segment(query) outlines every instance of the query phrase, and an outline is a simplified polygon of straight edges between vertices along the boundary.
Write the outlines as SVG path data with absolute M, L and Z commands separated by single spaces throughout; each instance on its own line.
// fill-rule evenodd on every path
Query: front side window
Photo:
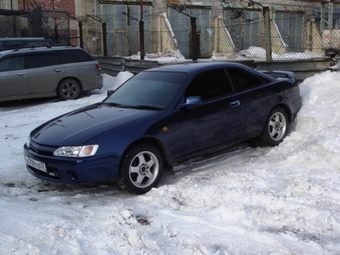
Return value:
M 194 77 L 185 93 L 185 97 L 192 96 L 200 96 L 204 102 L 206 101 L 225 96 L 232 93 L 232 87 L 230 83 L 229 79 L 224 69 L 214 69 L 216 70 L 211 70 L 203 72 Z

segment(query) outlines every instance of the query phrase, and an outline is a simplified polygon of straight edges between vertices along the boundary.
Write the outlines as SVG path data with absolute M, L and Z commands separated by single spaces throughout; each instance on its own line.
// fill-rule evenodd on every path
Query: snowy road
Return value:
M 88 104 L 102 100 L 105 96 L 105 91 L 119 81 L 119 77 L 115 78 L 105 76 L 105 90 L 101 92 L 91 92 L 79 100 L 62 102 L 49 99 L 0 104 L 0 181 L 0 254 L 30 255 L 37 254 L 65 255 L 158 254 L 220 254 L 252 255 L 321 254 L 340 254 L 340 111 L 340 73 L 326 72 L 307 79 L 300 86 L 304 104 L 286 139 L 280 146 L 273 148 L 252 148 L 240 143 L 227 152 L 195 159 L 176 166 L 173 170 L 166 173 L 158 187 L 145 195 L 137 196 L 118 190 L 115 185 L 107 184 L 72 186 L 50 183 L 37 179 L 26 171 L 21 149 L 30 131 L 36 126 L 53 117 Z

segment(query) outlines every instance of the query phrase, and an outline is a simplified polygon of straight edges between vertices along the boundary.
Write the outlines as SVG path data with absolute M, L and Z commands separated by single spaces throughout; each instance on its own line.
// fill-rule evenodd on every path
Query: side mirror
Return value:
M 180 105 L 180 108 L 192 108 L 198 106 L 202 104 L 202 98 L 198 96 L 190 96 L 186 98 L 186 102 L 184 104 Z
M 107 92 L 107 96 L 112 96 L 110 95 L 114 94 L 115 91 L 113 90 L 108 90 Z

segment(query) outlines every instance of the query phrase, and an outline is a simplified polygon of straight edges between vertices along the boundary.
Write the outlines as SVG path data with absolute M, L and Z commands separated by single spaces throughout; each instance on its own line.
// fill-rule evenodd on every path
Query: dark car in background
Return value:
M 276 78 L 235 63 L 213 63 L 196 63 L 165 66 L 144 71 L 131 78 L 115 91 L 108 91 L 108 97 L 103 101 L 65 114 L 43 124 L 32 131 L 23 149 L 28 171 L 38 178 L 63 183 L 85 183 L 109 181 L 116 181 L 119 186 L 135 194 L 143 194 L 158 184 L 164 169 L 178 162 L 203 154 L 220 150 L 237 142 L 252 139 L 265 146 L 277 146 L 287 135 L 289 123 L 293 121 L 302 105 L 299 88 L 292 72 L 273 72 L 272 75 L 282 77 Z
M 24 48 L 38 47 L 49 46 L 53 46 L 55 45 L 53 41 L 51 39 L 47 39 L 39 37 L 22 37 L 20 38 L 0 38 L 0 51 L 15 49 Z
M 33 98 L 52 97 L 58 96 L 61 100 L 75 99 L 79 96 L 81 91 L 86 91 L 96 89 L 101 89 L 103 85 L 103 79 L 100 72 L 101 68 L 98 62 L 89 54 L 79 47 L 69 46 L 47 46 L 49 47 L 27 48 L 4 51 L 0 52 L 0 102 L 13 100 Z

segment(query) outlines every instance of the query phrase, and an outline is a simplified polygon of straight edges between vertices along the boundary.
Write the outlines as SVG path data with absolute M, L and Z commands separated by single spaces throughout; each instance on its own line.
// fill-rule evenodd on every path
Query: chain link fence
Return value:
M 261 9 L 253 10 L 223 8 L 217 17 L 211 8 L 188 8 L 179 11 L 173 8 L 167 8 L 164 14 L 156 15 L 153 6 L 144 6 L 144 43 L 145 53 L 152 55 L 166 54 L 170 51 L 178 52 L 187 59 L 195 57 L 209 59 L 246 60 L 266 60 L 266 54 L 271 51 L 272 60 L 287 60 L 323 57 L 327 48 L 339 48 L 340 32 L 320 31 L 319 19 L 311 20 L 307 14 L 299 12 L 270 11 L 270 31 L 266 31 L 265 20 Z M 103 55 L 103 38 L 106 38 L 108 56 L 130 56 L 139 53 L 141 46 L 139 39 L 140 6 L 114 5 L 101 4 L 100 15 L 95 18 L 82 17 L 82 27 L 78 27 L 78 21 L 66 11 L 42 11 L 32 12 L 28 17 L 21 17 L 0 16 L 0 22 L 5 25 L 0 27 L 0 37 L 7 37 L 14 32 L 15 36 L 41 36 L 51 38 L 58 44 L 79 44 L 80 37 L 84 37 L 84 49 L 95 55 Z M 106 23 L 106 31 L 102 31 L 100 23 Z M 270 46 L 266 41 L 268 34 L 270 34 Z M 194 18 L 197 25 L 193 29 L 192 22 Z M 106 37 L 102 35 L 106 32 Z
M 196 53 L 199 58 L 225 59 L 236 60 L 266 60 L 267 50 L 271 51 L 272 60 L 285 60 L 324 57 L 325 49 L 324 38 L 317 21 L 309 19 L 307 14 L 300 12 L 273 12 L 270 16 L 270 32 L 266 31 L 264 18 L 262 10 L 248 11 L 241 9 L 237 11 L 224 10 L 222 16 L 214 18 L 211 9 L 187 9 L 181 13 L 169 7 L 164 16 L 153 14 L 152 7 L 144 7 L 144 35 L 145 53 L 150 54 L 165 53 L 169 50 L 177 50 L 186 58 L 190 59 Z M 138 53 L 140 48 L 138 20 L 139 22 L 139 9 L 137 5 L 132 7 L 109 5 L 104 5 L 100 19 L 108 23 L 107 32 L 108 56 L 129 56 Z M 196 19 L 196 34 L 193 38 L 192 17 Z M 270 45 L 266 44 L 268 33 L 270 37 Z M 159 25 L 163 22 L 170 25 Z

